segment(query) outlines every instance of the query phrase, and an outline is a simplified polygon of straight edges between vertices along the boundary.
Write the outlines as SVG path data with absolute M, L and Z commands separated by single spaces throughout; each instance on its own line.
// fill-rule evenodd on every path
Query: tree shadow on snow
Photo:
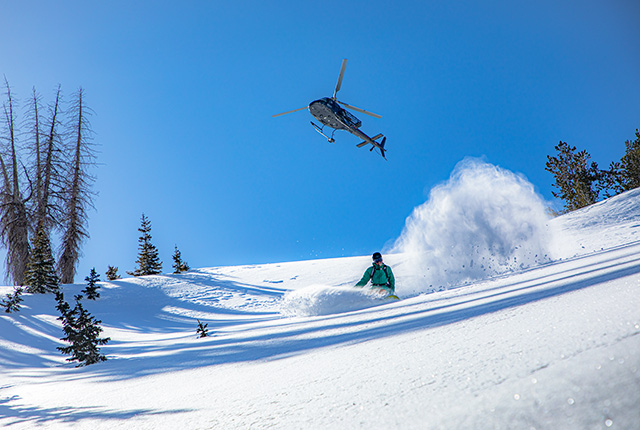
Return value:
M 328 346 L 358 343 L 414 331 L 437 327 L 500 311 L 587 288 L 605 282 L 640 273 L 640 257 L 619 266 L 614 264 L 590 270 L 586 265 L 577 278 L 575 272 L 562 274 L 553 280 L 529 278 L 524 282 L 503 286 L 502 291 L 494 291 L 474 297 L 461 297 L 442 304 L 417 300 L 410 303 L 395 302 L 387 306 L 367 309 L 346 314 L 328 316 L 290 319 L 286 324 L 275 324 L 262 330 L 252 325 L 215 336 L 215 324 L 214 335 L 203 339 L 195 339 L 181 348 L 170 345 L 160 347 L 138 348 L 140 353 L 154 351 L 158 356 L 135 359 L 119 359 L 96 366 L 90 374 L 117 379 L 127 379 L 161 372 L 222 364 L 277 359 Z M 352 318 L 357 312 L 358 318 Z
M 282 297 L 284 289 L 254 286 L 217 278 L 194 270 L 182 275 L 163 275 L 119 280 L 101 283 L 100 297 L 97 301 L 84 300 L 84 305 L 97 319 L 101 320 L 106 332 L 113 329 L 132 333 L 133 337 L 137 334 L 184 336 L 184 332 L 193 332 L 195 337 L 196 321 L 198 317 L 206 321 L 208 317 L 215 318 L 216 328 L 280 318 L 277 310 L 266 312 L 259 308 L 255 309 L 225 306 L 225 300 L 246 296 L 266 298 L 276 302 Z M 16 376 L 20 376 L 20 369 L 61 367 L 66 359 L 56 348 L 66 344 L 59 339 L 64 336 L 61 325 L 57 319 L 56 302 L 52 294 L 26 294 L 20 311 L 9 314 L 2 312 L 0 316 L 0 367 L 9 370 Z M 136 355 L 165 349 L 154 347 L 151 341 L 147 347 L 136 346 L 129 340 L 120 340 L 115 338 L 101 349 L 108 355 L 110 349 L 117 349 L 118 353 Z M 85 285 L 62 285 L 65 301 L 72 303 L 75 295 L 80 293 Z M 183 285 L 188 285 L 193 292 L 185 299 L 171 295 L 171 288 L 178 292 Z M 168 290 L 157 286 L 169 284 Z M 198 297 L 198 291 L 202 292 L 203 297 Z M 76 365 L 68 363 L 69 368 Z
M 485 290 L 483 294 L 458 296 L 446 301 L 421 296 L 408 300 L 338 315 L 284 319 L 276 313 L 256 312 L 213 306 L 215 319 L 208 320 L 211 336 L 200 339 L 196 338 L 194 317 L 177 315 L 166 310 L 172 307 L 182 307 L 192 312 L 212 312 L 212 306 L 181 300 L 160 289 L 122 281 L 105 296 L 104 314 L 96 313 L 107 325 L 140 332 L 177 334 L 174 341 L 156 341 L 142 342 L 112 341 L 102 349 L 110 359 L 106 362 L 75 370 L 73 377 L 80 378 L 104 377 L 110 380 L 130 379 L 147 375 L 214 365 L 277 359 L 328 346 L 357 343 L 441 326 L 519 306 L 590 287 L 605 282 L 640 273 L 640 257 L 618 265 L 613 261 L 593 269 L 587 259 L 577 271 L 556 270 L 554 279 L 548 279 L 542 271 L 540 277 L 528 276 L 524 281 Z M 202 282 L 209 290 L 214 284 L 222 290 L 257 291 L 261 294 L 275 298 L 282 297 L 283 290 L 241 284 L 228 280 L 215 279 L 210 275 L 204 281 L 199 274 L 184 281 L 192 283 Z M 117 300 L 119 288 L 136 289 L 120 296 L 130 301 L 114 312 L 113 300 Z M 118 354 L 120 358 L 109 357 L 109 353 Z M 186 337 L 185 332 L 194 333 Z M 62 414 L 66 411 L 52 411 Z
M 73 407 L 43 408 L 31 406 L 25 406 L 18 403 L 20 399 L 15 396 L 10 398 L 0 398 L 0 415 L 4 420 L 6 426 L 10 427 L 17 424 L 29 423 L 34 426 L 47 425 L 54 423 L 73 423 L 89 419 L 123 421 L 136 417 L 185 413 L 191 411 L 186 409 L 166 410 L 133 409 L 121 411 L 111 410 L 100 407 Z

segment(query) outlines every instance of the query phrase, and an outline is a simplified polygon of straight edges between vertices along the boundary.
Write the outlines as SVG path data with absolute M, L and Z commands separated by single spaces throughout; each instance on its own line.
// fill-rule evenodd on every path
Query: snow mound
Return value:
M 403 287 L 402 294 L 413 294 L 451 287 L 551 261 L 551 235 L 548 225 L 549 217 L 546 212 L 544 201 L 524 177 L 477 159 L 467 158 L 458 164 L 448 181 L 432 189 L 428 201 L 417 207 L 408 218 L 403 232 L 395 244 L 393 251 L 406 253 L 411 260 L 408 269 L 414 274 L 412 283 Z
M 569 258 L 601 251 L 610 248 L 618 246 L 622 243 L 627 243 L 640 240 L 640 207 L 638 203 L 640 196 L 640 187 L 621 194 L 608 199 L 553 219 L 550 224 L 554 231 L 554 259 Z
M 640 218 L 640 206 L 637 201 L 640 197 L 640 187 L 615 196 L 578 210 L 566 214 L 561 217 L 566 224 L 571 228 L 575 230 L 584 229 L 608 227 L 612 225 L 622 225 L 629 222 L 637 222 Z
M 384 303 L 380 296 L 368 288 L 340 287 L 336 287 L 321 285 L 313 285 L 298 290 L 287 292 L 284 297 L 281 307 L 281 314 L 288 317 L 299 316 L 317 316 L 335 314 L 358 310 L 378 305 Z

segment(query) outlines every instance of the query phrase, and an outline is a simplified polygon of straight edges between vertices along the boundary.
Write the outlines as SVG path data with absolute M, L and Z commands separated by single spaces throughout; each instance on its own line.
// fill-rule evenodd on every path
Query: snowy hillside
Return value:
M 415 264 L 437 264 L 432 256 L 417 262 L 408 252 L 385 255 L 385 261 L 396 273 L 401 301 L 384 302 L 362 290 L 352 288 L 370 263 L 370 256 L 261 265 L 197 269 L 181 275 L 150 276 L 102 283 L 102 298 L 85 306 L 104 323 L 105 334 L 113 340 L 103 348 L 109 361 L 78 369 L 56 351 L 61 333 L 52 296 L 27 296 L 20 313 L 0 315 L 0 426 L 15 429 L 51 428 L 128 429 L 366 428 L 371 429 L 640 429 L 640 189 L 584 209 L 549 221 L 527 220 L 527 229 L 538 237 L 538 225 L 546 225 L 544 244 L 526 237 L 529 248 L 517 250 L 519 260 L 531 256 L 525 265 L 484 266 L 484 272 L 461 275 L 468 266 L 468 255 L 459 257 L 453 243 L 445 244 L 450 253 L 449 269 L 423 280 Z M 433 193 L 426 208 L 416 210 L 406 229 L 438 223 L 428 213 L 441 213 L 457 192 L 452 183 L 445 186 L 446 200 Z M 459 233 L 465 228 L 495 244 L 484 219 L 470 227 L 450 213 Z M 211 337 L 196 339 L 196 318 L 208 323 Z M 531 212 L 523 203 L 520 210 L 507 212 L 504 219 L 526 218 Z M 447 239 L 433 235 L 423 248 L 436 249 Z M 82 289 L 83 285 L 63 286 L 66 295 Z M 522 244 L 522 234 L 514 234 L 514 243 Z M 464 242 L 464 235 L 455 234 L 456 243 Z M 405 237 L 398 245 L 414 243 Z M 12 289 L 1 287 L 1 295 Z

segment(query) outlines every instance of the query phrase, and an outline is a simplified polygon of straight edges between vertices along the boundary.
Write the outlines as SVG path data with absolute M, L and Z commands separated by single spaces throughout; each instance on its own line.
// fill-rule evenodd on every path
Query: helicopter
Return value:
M 331 143 L 335 142 L 334 135 L 337 130 L 345 130 L 363 140 L 357 147 L 363 147 L 369 144 L 373 145 L 370 150 L 378 149 L 385 160 L 385 147 L 386 138 L 381 133 L 373 137 L 370 137 L 359 129 L 361 125 L 361 121 L 342 106 L 367 115 L 377 118 L 382 118 L 379 115 L 337 100 L 336 96 L 341 87 L 347 62 L 347 59 L 343 59 L 337 83 L 332 97 L 327 97 L 316 100 L 312 102 L 307 106 L 271 116 L 274 118 L 306 109 L 323 125 L 320 126 L 311 121 L 311 125 Z M 325 125 L 333 129 L 330 137 L 324 133 Z M 376 141 L 380 138 L 382 138 L 381 142 Z

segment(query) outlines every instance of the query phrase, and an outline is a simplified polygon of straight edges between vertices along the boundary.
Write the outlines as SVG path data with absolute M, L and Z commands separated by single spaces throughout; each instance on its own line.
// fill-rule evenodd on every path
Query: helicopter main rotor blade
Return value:
M 340 72 L 336 86 L 333 96 L 334 101 L 336 98 L 337 92 L 340 90 L 347 62 L 347 59 L 343 59 Z
M 303 110 L 308 108 L 308 106 L 306 106 L 301 108 L 300 108 L 289 111 L 274 115 L 272 115 L 273 118 L 281 116 L 291 113 L 292 113 Z
M 340 101 L 336 101 L 346 107 L 361 113 L 363 113 L 379 119 L 380 118 L 382 118 L 382 116 L 365 110 L 348 104 Z

